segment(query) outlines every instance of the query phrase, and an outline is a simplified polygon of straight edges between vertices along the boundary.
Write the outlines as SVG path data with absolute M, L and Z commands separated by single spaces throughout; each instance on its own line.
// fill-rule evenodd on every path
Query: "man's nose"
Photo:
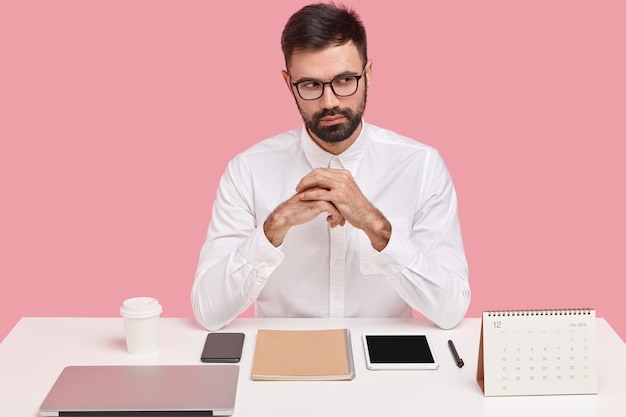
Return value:
M 322 108 L 329 109 L 334 108 L 339 106 L 340 102 L 338 98 L 333 91 L 330 85 L 325 85 L 323 93 L 320 99 L 320 105 Z

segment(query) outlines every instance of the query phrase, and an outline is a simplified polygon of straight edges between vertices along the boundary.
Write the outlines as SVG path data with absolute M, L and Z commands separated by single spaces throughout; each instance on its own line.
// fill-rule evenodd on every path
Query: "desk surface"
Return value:
M 454 330 L 441 330 L 422 319 L 243 319 L 236 320 L 223 331 L 242 331 L 246 333 L 235 412 L 234 417 L 295 416 L 406 416 L 567 416 L 626 416 L 626 361 L 626 345 L 603 318 L 597 319 L 599 395 L 508 397 L 484 397 L 475 379 L 481 320 L 476 318 L 464 319 Z M 22 318 L 0 345 L 0 416 L 23 417 L 38 417 L 38 408 L 62 369 L 69 365 L 105 365 L 198 364 L 207 331 L 190 318 L 161 318 L 158 354 L 143 356 L 126 353 L 122 320 L 118 318 Z M 351 330 L 356 376 L 354 381 L 320 382 L 264 382 L 251 380 L 251 369 L 257 328 L 287 329 L 318 329 L 347 327 Z M 366 369 L 361 334 L 367 331 L 407 331 L 428 332 L 441 367 L 435 371 L 370 371 Z M 447 339 L 453 339 L 465 365 L 462 369 L 456 366 L 447 345 Z

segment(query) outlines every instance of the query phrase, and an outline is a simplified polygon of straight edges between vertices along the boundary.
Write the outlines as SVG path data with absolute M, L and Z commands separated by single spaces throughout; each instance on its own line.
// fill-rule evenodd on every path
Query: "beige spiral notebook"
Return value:
M 352 380 L 355 376 L 351 343 L 351 336 L 348 329 L 309 330 L 277 330 L 259 329 L 257 335 L 252 374 L 252 380 L 299 380 L 303 381 L 322 380 Z
M 483 311 L 477 373 L 477 380 L 486 396 L 584 394 L 598 394 L 595 332 L 596 316 L 594 309 L 552 309 L 550 310 L 525 310 Z

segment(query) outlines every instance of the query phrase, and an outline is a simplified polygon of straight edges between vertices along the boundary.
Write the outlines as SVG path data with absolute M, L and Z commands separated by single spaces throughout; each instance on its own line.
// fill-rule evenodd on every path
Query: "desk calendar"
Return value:
M 525 310 L 483 311 L 478 361 L 477 380 L 486 396 L 543 395 L 578 394 L 597 394 L 597 375 L 595 326 L 596 318 L 595 309 L 563 309 L 559 310 Z

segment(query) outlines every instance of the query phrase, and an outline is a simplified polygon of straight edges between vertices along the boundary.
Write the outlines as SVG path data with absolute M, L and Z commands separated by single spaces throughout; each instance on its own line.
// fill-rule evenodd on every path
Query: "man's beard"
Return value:
M 366 93 L 362 101 L 354 112 L 351 108 L 341 108 L 325 109 L 316 113 L 309 117 L 300 110 L 301 115 L 308 130 L 318 138 L 327 143 L 336 143 L 341 142 L 349 138 L 357 129 L 360 125 L 364 113 L 366 102 Z M 346 122 L 330 126 L 324 126 L 319 122 L 325 117 L 334 116 L 341 115 L 346 118 Z

